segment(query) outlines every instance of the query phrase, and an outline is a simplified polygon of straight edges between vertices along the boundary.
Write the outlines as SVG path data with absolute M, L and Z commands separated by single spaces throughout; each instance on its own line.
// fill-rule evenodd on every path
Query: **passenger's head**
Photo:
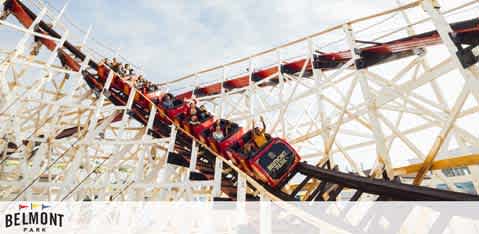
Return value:
M 221 128 L 220 125 L 216 125 L 215 130 L 217 132 L 221 132 Z

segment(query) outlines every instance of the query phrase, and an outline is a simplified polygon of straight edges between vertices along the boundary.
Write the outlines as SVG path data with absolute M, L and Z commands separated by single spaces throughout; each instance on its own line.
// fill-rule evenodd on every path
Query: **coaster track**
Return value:
M 150 117 L 154 118 L 148 133 L 156 138 L 171 137 L 172 133 L 176 135 L 174 142 L 174 150 L 168 154 L 168 163 L 190 168 L 194 145 L 199 148 L 198 157 L 194 166 L 199 172 L 191 174 L 191 180 L 210 180 L 214 178 L 215 160 L 223 160 L 226 164 L 223 168 L 221 190 L 232 200 L 236 198 L 237 184 L 240 176 L 246 176 L 250 190 L 246 200 L 259 200 L 258 193 L 267 194 L 273 200 L 295 201 L 298 195 L 309 182 L 316 182 L 312 191 L 306 198 L 307 201 L 334 201 L 344 189 L 355 190 L 351 200 L 356 201 L 366 194 L 376 195 L 378 200 L 433 201 L 460 201 L 479 200 L 479 196 L 401 183 L 398 177 L 389 179 L 386 174 L 380 179 L 364 177 L 356 174 L 344 173 L 326 163 L 321 166 L 315 166 L 302 162 L 281 185 L 274 189 L 248 176 L 223 156 L 210 149 L 206 144 L 193 136 L 179 125 L 179 120 L 169 118 L 161 108 L 157 106 L 141 92 L 132 87 L 117 74 L 108 69 L 102 69 L 98 62 L 92 60 L 73 44 L 66 40 L 43 20 L 36 21 L 37 15 L 19 0 L 7 0 L 4 5 L 25 28 L 33 28 L 40 42 L 48 49 L 57 53 L 57 57 L 63 65 L 75 72 L 81 72 L 84 80 L 95 93 L 106 97 L 116 106 L 128 106 L 129 100 L 133 100 L 131 109 L 114 117 L 113 121 L 119 121 L 126 113 L 145 126 L 149 125 Z M 248 86 L 252 82 L 258 82 L 269 79 L 264 85 L 274 85 L 279 83 L 277 73 L 291 74 L 300 73 L 312 74 L 313 68 L 322 70 L 337 69 L 347 64 L 351 59 L 356 58 L 354 67 L 360 69 L 417 54 L 424 47 L 439 44 L 441 40 L 438 32 L 433 31 L 401 39 L 382 43 L 374 42 L 373 46 L 360 48 L 355 55 L 348 51 L 315 54 L 313 63 L 308 58 L 287 63 L 279 67 L 271 67 L 221 83 L 206 86 L 178 95 L 179 100 L 189 98 L 194 94 L 199 97 L 219 94 L 222 89 L 231 90 Z M 471 55 L 472 49 L 479 44 L 479 19 L 474 19 L 450 25 L 455 31 L 454 38 L 458 45 L 468 45 L 457 54 L 465 55 L 460 59 L 465 68 L 477 63 L 477 56 Z M 291 191 L 284 191 L 291 179 L 298 174 L 304 175 L 304 180 Z M 55 139 L 66 138 L 78 133 L 81 129 L 74 127 L 62 130 Z M 14 145 L 10 147 L 14 152 L 18 146 Z

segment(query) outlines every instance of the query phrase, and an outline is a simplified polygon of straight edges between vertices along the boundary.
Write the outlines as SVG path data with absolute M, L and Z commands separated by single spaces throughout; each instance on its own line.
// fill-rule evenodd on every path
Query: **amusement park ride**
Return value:
M 39 1 L 2 0 L 3 12 L 0 22 L 2 35 L 20 38 L 16 45 L 2 44 L 0 75 L 0 199 L 5 200 L 227 200 L 252 201 L 261 200 L 284 201 L 391 200 L 452 201 L 479 200 L 479 196 L 465 191 L 442 172 L 447 169 L 474 167 L 478 162 L 479 136 L 476 131 L 479 99 L 479 22 L 477 1 L 463 2 L 447 9 L 430 0 L 416 1 L 370 16 L 350 21 L 266 51 L 238 60 L 159 84 L 160 91 L 151 92 L 134 86 L 129 78 L 121 75 L 102 60 L 120 56 L 90 37 L 90 30 L 84 31 L 63 18 L 65 8 L 56 10 Z M 194 104 L 204 105 L 208 110 L 207 117 L 194 124 L 189 121 L 193 113 L 202 112 Z M 263 133 L 250 122 L 262 115 L 270 127 Z M 229 127 L 221 140 L 212 137 L 218 126 L 223 133 Z M 449 191 L 434 188 L 437 181 L 448 186 Z M 420 162 L 404 165 L 405 160 L 418 158 Z M 411 13 L 424 16 L 414 21 L 409 17 Z M 260 135 L 266 138 L 261 145 L 254 140 Z M 359 162 L 370 162 L 370 169 L 364 169 Z M 478 188 L 478 178 L 472 178 L 473 188 Z M 293 50 L 297 57 L 284 59 Z

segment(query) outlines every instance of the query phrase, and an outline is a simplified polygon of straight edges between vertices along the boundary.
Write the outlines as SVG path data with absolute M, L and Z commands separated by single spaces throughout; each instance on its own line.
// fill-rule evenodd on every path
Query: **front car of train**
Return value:
M 253 158 L 249 159 L 249 164 L 257 178 L 273 187 L 275 187 L 285 179 L 296 167 L 300 161 L 300 157 L 296 151 L 285 141 L 279 138 L 272 138 L 264 148 L 257 154 Z
M 244 171 L 248 174 L 274 188 L 290 174 L 296 167 L 300 161 L 300 157 L 296 151 L 285 141 L 279 138 L 274 138 L 267 134 L 266 134 L 267 143 L 259 148 L 255 146 L 252 136 L 252 131 L 248 131 L 237 141 L 227 149 L 226 153 L 230 159 Z

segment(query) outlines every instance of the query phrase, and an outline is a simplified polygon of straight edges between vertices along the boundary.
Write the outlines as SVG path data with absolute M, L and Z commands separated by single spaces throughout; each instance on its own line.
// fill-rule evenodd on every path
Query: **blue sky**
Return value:
M 155 81 L 163 81 L 194 72 L 200 69 L 224 63 L 280 44 L 356 17 L 363 16 L 395 6 L 395 1 L 346 0 L 328 1 L 299 0 L 295 1 L 280 0 L 270 1 L 255 1 L 251 0 L 231 1 L 211 0 L 207 1 L 177 0 L 139 0 L 135 1 L 119 0 L 115 1 L 97 0 L 71 0 L 66 15 L 85 29 L 91 24 L 93 28 L 93 36 L 114 48 L 120 48 L 120 53 L 134 63 L 143 67 L 148 79 Z M 49 0 L 48 2 L 59 8 L 66 2 L 62 0 Z
M 92 24 L 94 38 L 113 48 L 120 48 L 120 53 L 130 61 L 143 67 L 147 79 L 158 82 L 176 78 L 209 67 L 222 64 L 281 44 L 312 33 L 320 31 L 332 25 L 341 24 L 348 20 L 373 14 L 396 6 L 396 1 L 374 0 L 295 0 L 256 1 L 250 0 L 230 1 L 211 0 L 207 1 L 167 0 L 138 0 L 134 1 L 118 0 L 71 0 L 66 16 L 84 29 Z M 441 82 L 447 83 L 446 99 L 451 107 L 463 83 L 457 81 L 457 73 L 451 73 Z M 0 41 L 4 48 L 13 48 L 20 35 L 5 33 L 6 37 L 0 37 Z M 66 0 L 46 0 L 59 9 Z M 448 2 L 455 6 L 466 0 L 442 1 L 445 6 Z M 413 142 L 426 141 L 434 138 L 418 136 Z M 434 61 L 440 61 L 441 56 L 436 56 L 435 52 L 428 52 L 431 58 L 436 57 Z M 387 76 L 397 71 L 384 69 L 380 71 Z M 430 90 L 422 90 L 421 93 L 426 96 L 433 96 Z M 398 26 L 390 24 L 385 26 L 388 30 Z M 421 146 L 428 147 L 431 143 L 427 142 Z M 477 17 L 477 11 L 470 11 L 473 15 Z M 194 84 L 187 84 L 190 90 Z M 442 56 L 448 53 L 439 51 Z M 417 9 L 420 13 L 425 14 L 421 9 Z M 382 26 L 377 30 L 385 30 Z M 302 110 L 303 106 L 297 105 Z M 12 16 L 9 20 L 14 20 Z

